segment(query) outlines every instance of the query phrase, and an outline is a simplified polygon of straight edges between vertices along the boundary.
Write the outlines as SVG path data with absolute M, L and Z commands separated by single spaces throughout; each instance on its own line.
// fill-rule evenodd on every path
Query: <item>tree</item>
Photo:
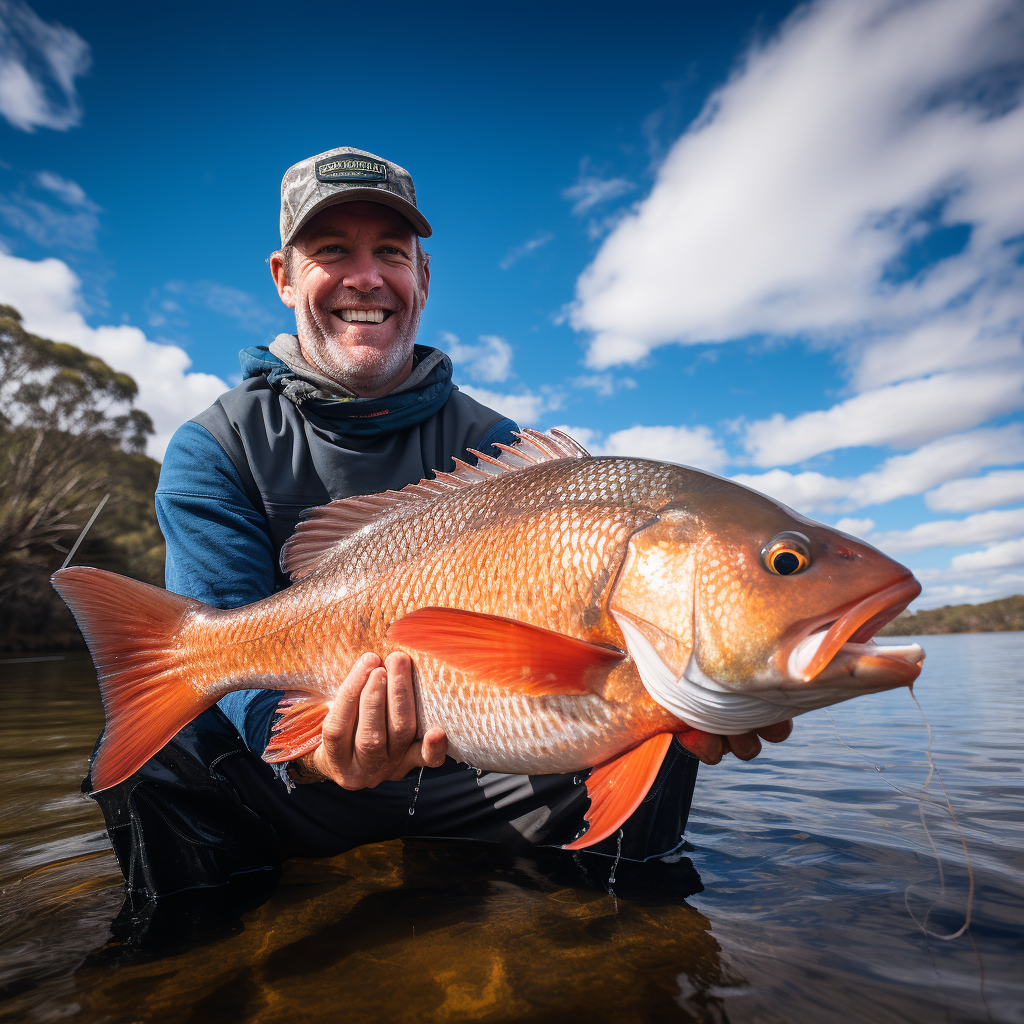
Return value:
M 143 454 L 146 437 L 154 431 L 149 416 L 133 406 L 138 387 L 129 375 L 115 371 L 102 360 L 71 345 L 54 342 L 26 332 L 20 315 L 13 307 L 0 305 L 0 612 L 0 649 L 24 649 L 61 641 L 53 636 L 54 615 L 67 627 L 57 630 L 66 639 L 76 636 L 47 582 L 105 493 L 113 496 L 82 552 L 91 562 L 153 580 L 162 561 L 162 549 L 151 501 L 159 466 Z

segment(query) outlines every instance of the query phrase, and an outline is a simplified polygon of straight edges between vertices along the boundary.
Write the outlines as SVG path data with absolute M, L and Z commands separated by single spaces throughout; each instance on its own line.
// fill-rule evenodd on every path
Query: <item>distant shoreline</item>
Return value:
M 1024 595 L 1016 595 L 979 605 L 963 604 L 903 613 L 879 631 L 878 636 L 895 636 L 1024 631 Z

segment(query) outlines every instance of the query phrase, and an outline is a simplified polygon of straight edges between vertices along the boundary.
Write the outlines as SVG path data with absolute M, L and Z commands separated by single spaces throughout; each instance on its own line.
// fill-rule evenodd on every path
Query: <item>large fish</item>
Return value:
M 557 773 L 591 768 L 589 830 L 574 846 L 590 846 L 615 831 L 644 798 L 674 735 L 696 729 L 727 735 L 748 732 L 855 696 L 913 683 L 924 655 L 918 645 L 878 647 L 870 637 L 921 592 L 910 571 L 864 543 L 809 520 L 765 496 L 723 478 L 675 465 L 633 458 L 591 457 L 566 434 L 526 432 L 503 452 L 396 492 L 339 500 L 309 512 L 281 553 L 294 586 L 249 606 L 226 611 L 100 570 L 78 567 L 57 572 L 53 583 L 75 613 L 98 670 L 107 726 L 91 772 L 96 790 L 113 786 L 133 773 L 188 722 L 233 689 L 270 688 L 288 691 L 265 759 L 284 762 L 316 748 L 334 690 L 362 651 L 406 651 L 413 657 L 419 727 L 445 729 L 451 756 L 485 770 L 514 773 Z

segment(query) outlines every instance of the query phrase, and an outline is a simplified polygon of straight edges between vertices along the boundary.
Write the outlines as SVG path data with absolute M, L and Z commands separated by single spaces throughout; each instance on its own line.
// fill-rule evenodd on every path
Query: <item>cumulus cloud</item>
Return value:
M 972 515 L 960 520 L 936 520 L 919 524 L 908 530 L 877 533 L 867 538 L 874 545 L 888 552 L 897 553 L 909 553 L 940 547 L 959 547 L 1004 540 L 1024 532 L 1024 508 L 1009 510 L 993 510 Z M 970 554 L 956 557 L 971 558 Z M 965 567 L 962 562 L 958 567 Z
M 1013 567 L 1024 565 L 1024 536 L 1016 539 L 993 544 L 981 551 L 968 553 L 956 556 L 951 561 L 951 567 L 954 571 L 965 572 L 974 572 Z M 1015 584 L 1020 587 L 1024 580 L 1018 577 Z
M 1019 424 L 1010 424 L 1004 427 L 979 429 L 941 438 L 924 445 L 912 452 L 887 458 L 877 469 L 852 477 L 834 477 L 811 471 L 794 473 L 781 469 L 774 469 L 762 474 L 738 474 L 732 479 L 767 494 L 801 511 L 845 512 L 918 494 L 985 466 L 1009 464 L 1024 460 L 1024 428 Z M 989 506 L 988 501 L 968 507 L 944 509 L 950 511 L 968 511 Z
M 984 476 L 954 480 L 945 483 L 925 495 L 925 502 L 929 508 L 938 511 L 960 512 L 971 511 L 1024 501 L 1024 470 L 1002 470 L 992 472 Z
M 607 455 L 637 457 L 682 464 L 712 472 L 719 470 L 728 462 L 728 456 L 709 428 L 705 426 L 690 427 L 680 426 L 647 426 L 639 425 L 613 432 L 605 437 L 593 429 L 566 425 L 559 428 L 576 439 L 594 455 Z
M 189 370 L 192 360 L 181 347 L 151 341 L 137 328 L 125 325 L 90 327 L 81 313 L 80 280 L 65 263 L 54 258 L 31 261 L 0 252 L 0 302 L 12 305 L 21 311 L 26 329 L 42 336 L 73 344 L 102 358 L 117 370 L 129 373 L 139 385 L 137 404 L 153 418 L 157 433 L 149 442 L 148 452 L 156 458 L 161 458 L 172 433 L 182 423 L 203 409 L 229 387 L 218 376 Z
M 825 410 L 808 412 L 789 419 L 780 414 L 747 426 L 743 443 L 755 464 L 763 466 L 792 464 L 831 450 L 862 445 L 908 447 L 954 431 L 972 427 L 995 416 L 1017 410 L 1024 405 L 1024 363 L 1013 367 L 966 373 L 938 374 L 865 392 Z
M 496 335 L 480 335 L 477 345 L 464 343 L 453 332 L 443 331 L 440 334 L 444 350 L 456 365 L 473 379 L 489 383 L 504 382 L 511 374 L 512 354 L 512 346 L 503 338 Z
M 459 385 L 460 389 L 481 403 L 514 420 L 522 427 L 535 426 L 542 415 L 559 407 L 561 403 L 561 397 L 556 393 L 538 393 L 527 391 L 516 394 L 504 394 L 469 385 Z
M 668 153 L 650 195 L 614 229 L 578 282 L 573 326 L 592 335 L 588 359 L 595 369 L 638 360 L 663 343 L 724 340 L 756 334 L 841 338 L 901 335 L 973 298 L 970 337 L 1000 332 L 1024 307 L 1018 239 L 1024 229 L 1024 113 L 1014 79 L 1024 39 L 1024 12 L 1013 0 L 918 0 L 823 0 L 798 10 L 771 41 L 755 49 Z
M 522 259 L 530 255 L 554 239 L 554 234 L 549 232 L 542 232 L 518 246 L 512 248 L 500 262 L 499 266 L 503 270 L 507 270 Z
M 26 4 L 18 0 L 0 0 L 0 114 L 15 128 L 31 133 L 38 127 L 66 130 L 79 124 L 82 113 L 74 81 L 88 71 L 91 62 L 90 47 L 76 32 L 58 24 L 45 22 Z

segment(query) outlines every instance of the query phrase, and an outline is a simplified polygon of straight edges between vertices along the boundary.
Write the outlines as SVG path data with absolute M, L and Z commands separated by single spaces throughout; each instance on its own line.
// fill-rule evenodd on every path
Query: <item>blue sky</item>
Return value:
M 26 3 L 0 0 L 0 299 L 22 308 L 31 329 L 91 349 L 140 380 L 140 404 L 157 420 L 156 457 L 172 431 L 237 378 L 237 350 L 292 326 L 273 291 L 264 257 L 276 247 L 279 177 L 292 161 L 346 143 L 395 159 L 413 172 L 422 208 L 434 226 L 432 288 L 419 339 L 452 352 L 460 384 L 527 425 L 569 427 L 596 451 L 671 459 L 737 477 L 809 514 L 868 538 L 914 567 L 927 587 L 922 604 L 977 601 L 1024 591 L 1024 357 L 1024 111 L 1021 106 L 1022 14 L 1013 0 L 834 0 L 811 3 L 648 3 L 631 15 L 620 5 L 417 6 L 282 8 L 267 4 Z

